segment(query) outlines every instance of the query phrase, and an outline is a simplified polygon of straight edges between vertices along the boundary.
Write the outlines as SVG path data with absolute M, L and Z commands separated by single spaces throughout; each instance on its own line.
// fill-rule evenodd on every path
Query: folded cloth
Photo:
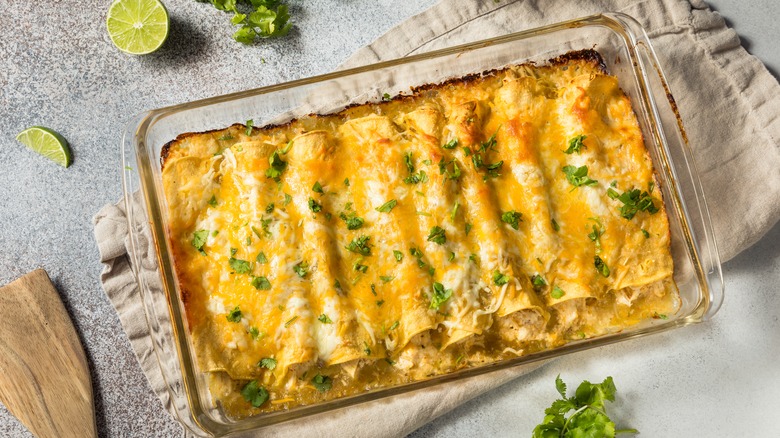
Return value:
M 727 27 L 722 17 L 700 0 L 590 1 L 545 0 L 503 1 L 443 0 L 435 6 L 397 26 L 373 43 L 355 53 L 341 68 L 391 59 L 606 11 L 623 12 L 636 18 L 646 29 L 668 78 L 691 143 L 713 219 L 716 237 L 722 259 L 727 260 L 755 242 L 776 223 L 780 214 L 780 150 L 777 143 L 780 138 L 780 87 L 762 63 L 743 49 L 735 32 Z M 259 431 L 264 436 L 361 436 L 384 437 L 402 436 L 466 401 L 529 371 L 539 365 L 531 365 L 476 377 L 457 383 L 409 393 L 311 418 L 287 423 Z M 103 207 L 94 219 L 95 235 L 105 268 L 101 278 L 104 289 L 113 304 L 151 386 L 169 412 L 185 408 L 168 393 L 153 349 L 131 260 L 125 206 L 121 203 Z M 154 265 L 152 247 L 137 248 L 145 264 Z

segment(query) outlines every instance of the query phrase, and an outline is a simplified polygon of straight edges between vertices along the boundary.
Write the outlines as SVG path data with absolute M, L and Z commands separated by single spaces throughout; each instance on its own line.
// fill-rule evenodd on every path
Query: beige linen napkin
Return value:
M 780 99 L 780 87 L 761 62 L 743 49 L 735 32 L 701 0 L 654 0 L 636 1 L 600 0 L 585 2 L 558 0 L 495 1 L 445 0 L 430 9 L 404 22 L 370 45 L 360 50 L 342 66 L 349 67 L 408 55 L 606 11 L 624 12 L 636 18 L 647 30 L 665 71 L 689 136 L 713 217 L 715 232 L 723 260 L 729 259 L 758 240 L 780 217 Z M 458 383 L 398 396 L 306 420 L 287 423 L 262 431 L 263 436 L 362 436 L 383 437 L 402 436 L 466 401 L 533 369 L 535 364 L 525 368 L 493 373 Z M 116 309 L 150 384 L 170 413 L 174 405 L 160 374 L 139 297 L 136 281 L 128 257 L 127 227 L 124 204 L 105 206 L 94 218 L 95 232 L 102 261 L 106 266 L 102 275 L 103 287 Z M 137 249 L 152 258 L 151 247 Z

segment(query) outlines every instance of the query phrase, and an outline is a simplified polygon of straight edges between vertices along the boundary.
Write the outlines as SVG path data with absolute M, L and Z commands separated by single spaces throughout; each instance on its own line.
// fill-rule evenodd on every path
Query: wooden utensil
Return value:
M 0 289 L 0 401 L 37 437 L 96 437 L 95 415 L 93 405 L 90 375 L 84 352 L 72 322 L 58 294 L 45 271 L 39 269 L 25 275 Z

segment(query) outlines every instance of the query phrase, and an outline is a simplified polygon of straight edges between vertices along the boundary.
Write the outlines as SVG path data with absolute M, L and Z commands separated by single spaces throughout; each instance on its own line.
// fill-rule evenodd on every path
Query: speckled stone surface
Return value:
M 176 436 L 182 433 L 151 392 L 99 282 L 100 266 L 90 223 L 91 216 L 105 203 L 116 201 L 120 195 L 119 142 L 123 126 L 131 115 L 145 110 L 331 71 L 356 49 L 373 40 L 395 24 L 435 3 L 431 0 L 405 1 L 373 0 L 290 0 L 297 26 L 289 37 L 246 48 L 232 41 L 227 15 L 192 0 L 166 0 L 171 17 L 171 38 L 158 53 L 144 57 L 128 57 L 113 47 L 105 31 L 104 20 L 109 1 L 74 1 L 27 2 L 0 0 L 0 151 L 0 285 L 40 266 L 48 271 L 72 316 L 87 352 L 95 390 L 98 428 L 101 436 Z M 780 321 L 780 244 L 780 227 L 776 227 L 759 244 L 725 266 L 727 298 L 719 314 L 709 323 L 641 340 L 569 356 L 467 404 L 414 433 L 415 438 L 433 436 L 527 436 L 555 395 L 552 383 L 558 372 L 569 382 L 614 376 L 620 394 L 613 408 L 617 422 L 639 428 L 647 436 L 777 436 L 776 416 L 780 409 Z M 776 76 L 780 70 L 780 52 L 776 47 L 780 6 L 772 0 L 743 3 L 738 0 L 718 0 L 712 2 L 744 38 L 747 48 L 766 62 Z M 71 142 L 75 164 L 65 170 L 31 153 L 13 140 L 18 130 L 39 123 L 60 131 Z M 30 433 L 0 405 L 0 437 L 29 437 Z

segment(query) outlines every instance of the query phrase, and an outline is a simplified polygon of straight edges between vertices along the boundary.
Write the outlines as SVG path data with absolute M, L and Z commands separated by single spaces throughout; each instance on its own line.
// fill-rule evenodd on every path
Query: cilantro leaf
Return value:
M 271 288 L 271 284 L 269 280 L 264 276 L 257 276 L 259 277 L 254 277 L 251 283 L 252 286 L 259 290 L 270 290 Z
M 492 277 L 493 281 L 496 286 L 502 286 L 508 283 L 510 279 L 510 277 L 496 270 L 496 271 L 493 272 Z
M 246 384 L 241 391 L 241 394 L 245 400 L 255 407 L 258 408 L 264 404 L 269 398 L 269 394 L 267 390 L 261 386 L 259 386 L 257 380 L 253 380 Z
M 318 374 L 314 376 L 311 380 L 312 385 L 320 392 L 325 392 L 329 391 L 332 387 L 332 380 L 329 376 L 324 376 L 318 373 Z
M 318 180 L 317 182 L 315 182 L 311 190 L 317 193 L 322 194 L 324 193 L 324 190 Z
M 584 146 L 583 142 L 587 137 L 584 135 L 579 135 L 570 139 L 568 143 L 568 148 L 563 153 L 570 154 L 574 153 L 581 154 L 582 149 Z
M 597 270 L 601 275 L 605 277 L 609 277 L 610 273 L 609 267 L 606 264 L 598 255 L 594 257 L 594 263 Z
M 327 315 L 323 313 L 317 318 L 318 320 L 319 321 L 324 324 L 332 324 L 333 322 Z
M 401 262 L 402 261 L 404 256 L 402 252 L 397 250 L 393 250 L 393 255 L 397 262 Z
M 453 149 L 457 147 L 459 142 L 460 141 L 456 138 L 455 138 L 441 146 L 445 149 Z
M 249 262 L 245 260 L 237 259 L 231 256 L 228 262 L 231 269 L 235 272 L 239 274 L 243 274 L 251 272 L 251 266 Z
M 565 295 L 565 291 L 558 286 L 557 285 L 553 287 L 553 289 L 550 294 L 552 298 L 556 299 L 560 299 L 561 298 Z
M 210 231 L 206 230 L 199 230 L 194 232 L 192 241 L 191 242 L 192 246 L 196 248 L 202 255 L 206 255 L 205 251 L 202 249 L 205 244 Z
M 512 210 L 503 213 L 501 217 L 501 221 L 510 225 L 513 229 L 518 230 L 519 228 L 519 224 L 522 220 L 522 213 Z
M 279 151 L 274 151 L 269 158 L 269 162 L 270 166 L 265 172 L 266 177 L 278 182 L 282 174 L 285 170 L 287 166 L 287 162 L 283 161 L 280 156 Z
M 596 185 L 598 181 L 591 179 L 588 175 L 588 167 L 584 165 L 585 166 L 578 167 L 567 165 L 562 168 L 562 170 L 566 176 L 567 180 L 576 188 L 584 185 L 589 186 Z
M 226 316 L 227 321 L 237 323 L 241 321 L 243 315 L 238 305 L 234 309 L 229 312 Z
M 305 278 L 309 271 L 309 264 L 304 261 L 293 266 L 293 269 L 296 274 L 301 278 Z
M 356 253 L 366 256 L 371 255 L 371 248 L 368 243 L 370 236 L 365 235 L 361 235 L 350 242 L 345 248 L 350 251 Z
M 388 201 L 381 206 L 375 209 L 375 210 L 379 212 L 386 213 L 390 212 L 397 204 L 397 200 L 393 199 L 393 200 Z
M 431 241 L 440 245 L 446 243 L 446 237 L 445 230 L 439 226 L 435 226 L 431 228 L 431 229 L 427 238 L 428 241 Z
M 640 211 L 646 211 L 651 214 L 656 214 L 659 210 L 656 206 L 653 198 L 648 192 L 637 189 L 628 190 L 621 194 L 610 188 L 608 191 L 608 196 L 612 199 L 616 199 L 623 204 L 620 209 L 621 216 L 630 220 Z
M 308 201 L 308 206 L 311 211 L 316 214 L 322 210 L 322 205 L 310 197 Z
M 269 358 L 264 358 L 259 361 L 257 365 L 257 366 L 261 368 L 265 368 L 269 370 L 273 370 L 275 369 L 277 364 L 277 360 L 274 358 Z
M 430 308 L 438 310 L 442 304 L 448 300 L 452 296 L 453 290 L 451 289 L 446 289 L 441 283 L 435 282 L 433 284 L 433 293 L 430 304 Z
M 342 212 L 339 216 L 346 224 L 348 230 L 353 230 L 360 229 L 364 224 L 364 219 L 357 216 L 355 212 L 350 212 L 348 215 L 346 212 Z

